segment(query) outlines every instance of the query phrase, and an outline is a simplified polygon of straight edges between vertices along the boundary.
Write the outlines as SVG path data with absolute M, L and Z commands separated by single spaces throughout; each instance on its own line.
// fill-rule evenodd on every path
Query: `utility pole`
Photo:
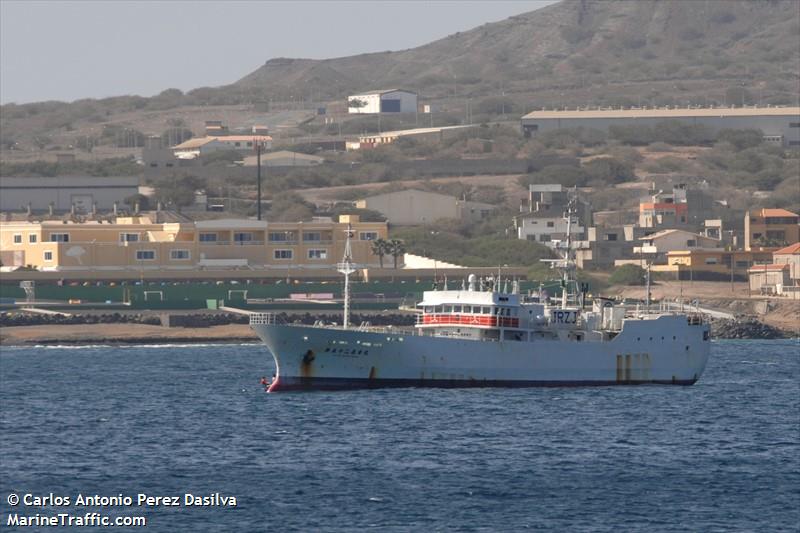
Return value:
M 261 145 L 260 141 L 255 143 L 256 148 L 257 160 L 257 218 L 260 222 L 262 219 L 262 191 L 261 168 Z

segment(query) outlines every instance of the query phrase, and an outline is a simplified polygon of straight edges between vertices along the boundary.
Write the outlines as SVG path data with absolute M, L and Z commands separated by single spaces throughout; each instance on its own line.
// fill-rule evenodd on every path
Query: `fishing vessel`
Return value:
M 574 279 L 569 227 L 573 214 L 567 213 L 567 242 L 561 259 L 553 260 L 553 267 L 562 270 L 560 298 L 554 301 L 542 293 L 522 295 L 517 281 L 469 276 L 460 290 L 428 290 L 417 305 L 416 326 L 406 332 L 395 328 L 352 327 L 350 323 L 350 275 L 357 270 L 350 257 L 349 230 L 344 256 L 337 269 L 344 275 L 344 304 L 342 325 L 301 325 L 281 323 L 277 314 L 252 313 L 249 323 L 267 347 L 276 364 L 276 374 L 268 390 L 277 391 L 396 387 L 510 387 L 660 384 L 693 385 L 706 367 L 710 349 L 709 327 L 700 314 L 649 308 L 649 272 L 646 304 L 631 308 L 609 300 L 595 299 L 590 306 Z

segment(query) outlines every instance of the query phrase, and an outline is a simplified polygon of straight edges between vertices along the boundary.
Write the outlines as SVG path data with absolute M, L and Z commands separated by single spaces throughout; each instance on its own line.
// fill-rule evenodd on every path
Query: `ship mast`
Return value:
M 573 194 L 568 197 L 567 209 L 564 213 L 564 217 L 567 222 L 566 251 L 561 244 L 556 246 L 557 251 L 563 250 L 560 259 L 542 259 L 539 261 L 550 263 L 552 268 L 556 268 L 560 270 L 562 275 L 562 289 L 561 304 L 562 308 L 566 308 L 568 304 L 569 288 L 570 282 L 576 283 L 572 276 L 572 272 L 575 268 L 575 263 L 572 256 L 572 241 L 571 228 L 573 216 L 576 212 L 577 193 L 575 188 L 573 188 Z M 540 285 L 540 296 L 542 289 Z
M 344 289 L 343 329 L 348 329 L 350 320 L 350 294 L 349 277 L 351 273 L 355 272 L 355 266 L 352 261 L 351 242 L 351 238 L 353 234 L 351 224 L 348 223 L 343 260 L 337 266 L 337 270 L 344 275 L 345 280 Z
M 574 195 L 568 200 L 567 209 L 565 215 L 567 222 L 566 250 L 564 258 L 564 267 L 562 271 L 562 309 L 568 305 L 568 290 L 570 279 L 570 270 L 575 267 L 572 258 L 572 248 L 571 227 L 573 215 L 575 211 L 575 206 L 576 198 Z

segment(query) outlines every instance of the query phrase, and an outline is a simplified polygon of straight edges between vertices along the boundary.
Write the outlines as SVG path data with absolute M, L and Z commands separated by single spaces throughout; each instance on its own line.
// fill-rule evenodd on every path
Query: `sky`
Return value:
M 0 103 L 24 103 L 48 100 L 72 100 L 131 94 L 150 96 L 172 87 L 184 90 L 233 83 L 273 57 L 331 58 L 371 52 L 412 48 L 451 34 L 543 7 L 557 0 L 431 1 L 188 1 L 141 1 L 0 0 Z

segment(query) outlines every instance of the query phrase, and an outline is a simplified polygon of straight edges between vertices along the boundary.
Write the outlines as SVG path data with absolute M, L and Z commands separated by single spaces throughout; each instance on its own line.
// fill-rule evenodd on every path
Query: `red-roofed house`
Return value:
M 753 266 L 748 271 L 751 292 L 763 294 L 787 296 L 794 299 L 800 299 L 800 241 L 773 252 L 773 263 L 769 264 Z
M 764 208 L 757 211 L 748 211 L 745 215 L 745 250 L 750 250 L 755 247 L 768 247 L 779 248 L 800 241 L 800 217 L 796 214 L 784 209 L 774 209 Z
M 778 250 L 773 253 L 773 263 L 779 265 L 789 265 L 790 269 L 790 278 L 794 285 L 800 285 L 800 241 Z

